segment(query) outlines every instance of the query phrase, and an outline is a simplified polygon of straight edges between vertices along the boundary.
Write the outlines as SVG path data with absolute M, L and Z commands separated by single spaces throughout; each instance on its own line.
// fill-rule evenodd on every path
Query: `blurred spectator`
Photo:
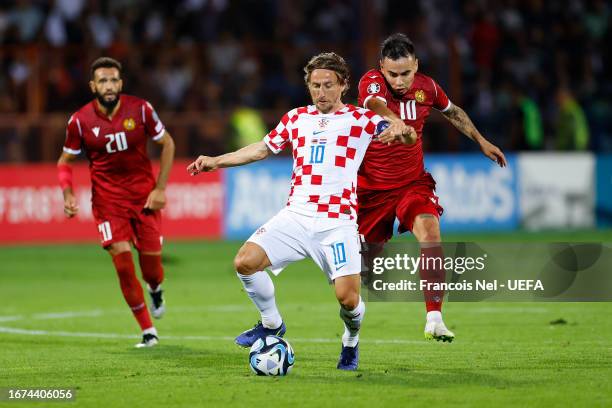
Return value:
M 23 129 L 13 134 L 28 134 L 34 142 L 41 137 L 41 122 L 29 124 L 29 118 L 56 111 L 59 119 L 92 97 L 86 85 L 89 63 L 101 55 L 115 56 L 125 64 L 124 92 L 148 98 L 158 109 L 193 114 L 180 132 L 190 139 L 183 146 L 201 146 L 214 149 L 230 148 L 231 138 L 223 132 L 230 125 L 231 115 L 245 107 L 262 110 L 263 118 L 276 116 L 290 108 L 310 103 L 308 93 L 304 92 L 302 67 L 312 55 L 326 49 L 341 53 L 352 66 L 352 78 L 347 100 L 354 102 L 357 78 L 376 62 L 378 45 L 387 34 L 402 30 L 414 40 L 421 71 L 432 76 L 447 90 L 451 99 L 468 111 L 488 138 L 507 149 L 567 148 L 612 151 L 611 106 L 612 83 L 611 54 L 612 31 L 610 5 L 604 0 L 572 0 L 564 3 L 541 0 L 379 0 L 366 2 L 359 0 L 179 0 L 165 3 L 148 0 L 3 0 L 0 4 L 0 93 L 9 95 L 11 109 L 3 98 L 4 111 L 27 114 Z M 445 123 L 435 114 L 426 130 L 426 148 L 440 151 L 475 148 L 471 142 L 453 137 Z M 555 96 L 559 83 L 567 84 L 570 97 L 558 106 Z M 543 141 L 555 136 L 560 125 L 562 133 L 552 144 Z M 198 120 L 215 125 L 208 131 Z M 5 152 L 0 152 L 0 160 L 10 159 Z M 574 132 L 564 133 L 573 122 Z
M 511 123 L 513 146 L 514 150 L 541 150 L 544 146 L 544 132 L 540 110 L 537 104 L 524 90 L 522 86 L 514 85 L 512 88 L 512 100 L 514 111 L 515 112 Z
M 230 121 L 230 125 L 233 131 L 234 140 L 233 145 L 233 149 L 238 149 L 261 140 L 268 131 L 267 127 L 262 118 L 258 110 L 247 107 L 240 107 L 235 110 L 231 116 Z
M 557 91 L 556 97 L 558 106 L 557 122 L 556 127 L 556 148 L 560 150 L 587 150 L 589 143 L 589 130 L 583 109 L 574 98 L 568 89 L 564 87 L 560 87 Z

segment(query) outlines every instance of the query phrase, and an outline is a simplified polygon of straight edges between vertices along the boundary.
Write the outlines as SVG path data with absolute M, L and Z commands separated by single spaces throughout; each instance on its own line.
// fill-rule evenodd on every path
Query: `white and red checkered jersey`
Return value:
M 277 127 L 264 137 L 264 142 L 273 153 L 277 154 L 286 147 L 291 146 L 294 159 L 290 193 L 287 205 L 294 212 L 315 217 L 323 217 L 356 220 L 357 200 L 356 196 L 357 172 L 367 149 L 376 132 L 377 125 L 384 119 L 369 110 L 349 105 L 331 114 L 321 114 L 314 105 L 294 109 L 284 115 Z

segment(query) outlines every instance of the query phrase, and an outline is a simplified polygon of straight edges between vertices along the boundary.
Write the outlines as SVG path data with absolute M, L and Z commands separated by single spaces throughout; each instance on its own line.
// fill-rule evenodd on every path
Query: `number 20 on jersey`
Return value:
M 117 132 L 119 133 L 105 135 L 105 138 L 109 140 L 106 144 L 106 149 L 108 153 L 114 153 L 118 151 L 122 151 L 127 150 L 128 146 L 127 144 L 127 140 L 125 132 Z

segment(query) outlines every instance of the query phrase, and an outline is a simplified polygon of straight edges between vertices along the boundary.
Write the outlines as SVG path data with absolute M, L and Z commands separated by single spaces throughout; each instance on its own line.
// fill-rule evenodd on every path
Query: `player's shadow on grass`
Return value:
M 362 367 L 356 372 L 338 372 L 339 375 L 334 376 L 333 382 L 341 382 L 349 384 L 362 384 L 359 386 L 379 386 L 392 385 L 415 389 L 436 389 L 455 388 L 459 386 L 477 386 L 500 389 L 510 389 L 514 387 L 531 386 L 537 383 L 544 384 L 549 381 L 534 381 L 533 378 L 529 379 L 503 378 L 480 371 L 465 369 L 446 369 L 442 367 L 438 370 L 413 369 L 409 367 L 392 366 L 386 369 L 371 369 Z M 304 376 L 299 381 L 317 383 L 329 381 L 329 375 L 309 375 L 303 372 Z
M 112 353 L 118 356 L 127 359 L 141 360 L 144 358 L 150 361 L 157 361 L 161 366 L 172 367 L 179 367 L 187 369 L 196 369 L 218 367 L 220 362 L 224 362 L 226 367 L 234 365 L 247 367 L 248 351 L 244 355 L 245 352 L 237 348 L 232 344 L 225 349 L 221 347 L 213 349 L 209 348 L 193 348 L 188 346 L 175 344 L 162 344 L 152 348 L 142 349 L 127 349 L 124 351 Z

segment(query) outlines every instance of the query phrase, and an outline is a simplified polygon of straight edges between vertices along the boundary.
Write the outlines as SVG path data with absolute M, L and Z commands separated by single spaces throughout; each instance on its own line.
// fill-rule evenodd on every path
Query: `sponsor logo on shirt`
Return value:
M 135 122 L 133 118 L 128 118 L 123 121 L 123 125 L 126 130 L 129 131 L 135 129 Z
M 381 88 L 380 89 L 380 84 L 373 82 L 368 86 L 367 91 L 370 94 L 374 94 L 379 92 Z

